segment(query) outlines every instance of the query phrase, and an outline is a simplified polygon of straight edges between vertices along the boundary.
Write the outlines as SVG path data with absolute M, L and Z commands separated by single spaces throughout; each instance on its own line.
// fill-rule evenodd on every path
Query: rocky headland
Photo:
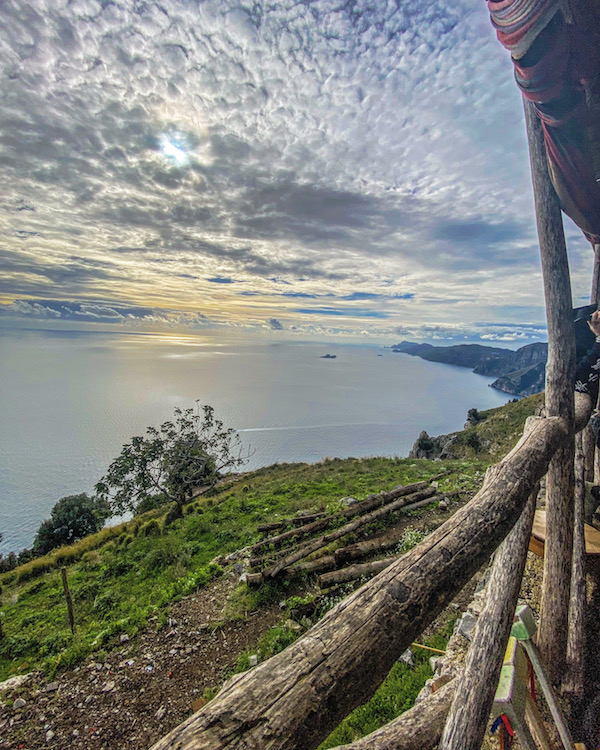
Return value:
M 544 390 L 545 366 L 547 358 L 548 344 L 540 342 L 524 346 L 515 351 L 509 349 L 475 344 L 439 347 L 429 344 L 404 341 L 390 347 L 395 352 L 408 354 L 429 361 L 470 368 L 474 373 L 498 378 L 490 385 L 496 389 L 515 396 L 529 396 Z

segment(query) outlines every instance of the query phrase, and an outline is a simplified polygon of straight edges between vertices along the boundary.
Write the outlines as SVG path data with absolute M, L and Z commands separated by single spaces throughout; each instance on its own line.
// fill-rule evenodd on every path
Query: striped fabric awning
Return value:
M 525 97 L 532 101 L 542 122 L 550 175 L 564 212 L 574 220 L 591 242 L 600 244 L 600 113 L 591 109 L 589 93 L 600 88 L 600 53 L 597 36 L 600 22 L 598 4 L 591 0 L 577 0 L 577 18 L 565 17 L 565 0 L 488 0 L 488 8 L 499 40 L 511 53 L 517 83 Z

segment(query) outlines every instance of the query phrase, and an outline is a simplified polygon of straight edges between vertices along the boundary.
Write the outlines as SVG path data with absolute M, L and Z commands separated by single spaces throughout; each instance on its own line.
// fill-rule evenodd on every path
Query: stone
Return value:
M 13 705 L 13 709 L 19 709 L 23 708 L 26 704 L 26 701 L 22 698 L 18 698 L 14 701 Z
M 50 729 L 46 732 L 45 739 L 47 743 L 51 742 L 55 735 L 54 731 Z
M 0 693 L 1 693 L 21 687 L 28 681 L 30 680 L 34 673 L 29 673 L 24 675 L 18 675 L 10 678 L 0 683 Z
M 440 659 L 439 656 L 431 656 L 429 659 L 430 667 L 433 673 L 435 673 L 437 668 L 437 665 Z
M 126 643 L 130 640 L 128 634 L 121 634 L 120 637 L 120 643 Z
M 167 712 L 166 708 L 162 705 L 157 711 L 155 715 L 156 720 L 158 721 L 162 721 L 162 720 L 165 716 Z
M 340 504 L 344 507 L 349 507 L 357 503 L 358 502 L 356 498 L 350 497 L 345 497 L 340 500 Z
M 233 573 L 239 576 L 240 575 L 244 572 L 245 568 L 244 564 L 240 562 L 235 562 L 232 568 L 233 572 Z
M 471 614 L 467 612 L 464 613 L 459 622 L 458 629 L 458 633 L 470 641 L 477 619 Z
M 302 626 L 298 623 L 291 619 L 289 619 L 285 621 L 284 626 L 294 632 L 301 632 L 302 630 Z
M 51 682 L 46 685 L 45 692 L 55 692 L 58 690 L 59 686 L 57 682 Z
M 102 688 L 102 692 L 107 693 L 113 691 L 115 687 L 115 683 L 112 679 L 111 681 L 107 681 L 103 686 Z
M 249 656 L 249 663 L 251 667 L 253 667 L 257 666 L 258 662 L 258 655 L 254 654 Z
M 413 654 L 410 648 L 407 648 L 400 657 L 400 661 L 405 662 L 409 667 L 414 667 L 414 659 Z
M 448 501 L 445 499 L 441 499 L 438 504 L 438 508 L 443 511 L 447 511 L 449 507 Z

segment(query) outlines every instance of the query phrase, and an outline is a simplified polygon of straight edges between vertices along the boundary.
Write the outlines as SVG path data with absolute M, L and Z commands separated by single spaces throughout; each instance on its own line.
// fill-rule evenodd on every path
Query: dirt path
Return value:
M 92 662 L 59 676 L 54 683 L 34 678 L 11 696 L 25 700 L 23 708 L 5 707 L 0 709 L 0 749 L 7 750 L 47 748 L 127 748 L 131 750 L 145 749 L 192 714 L 192 702 L 200 698 L 205 690 L 221 685 L 225 671 L 234 665 L 240 652 L 255 646 L 260 636 L 283 615 L 277 605 L 262 609 L 244 620 L 228 622 L 218 627 L 227 597 L 236 585 L 236 579 L 229 576 L 218 580 L 201 592 L 171 606 L 171 625 L 157 633 L 151 625 L 143 634 L 109 653 L 103 663 Z

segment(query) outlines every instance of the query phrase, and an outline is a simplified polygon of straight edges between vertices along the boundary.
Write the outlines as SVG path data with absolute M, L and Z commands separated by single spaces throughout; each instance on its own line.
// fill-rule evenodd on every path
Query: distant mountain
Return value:
M 393 351 L 412 355 L 430 361 L 471 368 L 475 373 L 499 378 L 490 386 L 512 395 L 525 396 L 542 391 L 544 387 L 545 367 L 548 347 L 546 343 L 536 343 L 524 346 L 515 351 L 509 349 L 475 344 L 441 347 L 404 341 L 391 347 Z

